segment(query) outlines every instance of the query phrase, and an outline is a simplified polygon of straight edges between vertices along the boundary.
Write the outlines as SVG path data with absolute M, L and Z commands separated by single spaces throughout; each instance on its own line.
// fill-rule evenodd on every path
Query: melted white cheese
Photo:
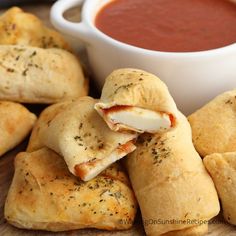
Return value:
M 169 129 L 171 126 L 171 121 L 169 115 L 164 113 L 161 113 L 145 109 L 136 107 L 130 107 L 132 108 L 121 110 L 107 112 L 107 120 L 112 123 L 115 124 L 121 124 L 129 128 L 136 130 L 140 132 L 148 132 L 153 133 L 157 132 L 161 130 Z

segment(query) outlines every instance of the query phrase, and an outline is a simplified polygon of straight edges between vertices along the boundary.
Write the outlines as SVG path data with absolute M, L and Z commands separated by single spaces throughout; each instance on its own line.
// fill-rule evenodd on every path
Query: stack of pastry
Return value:
M 138 203 L 140 207 L 144 225 L 147 235 L 202 235 L 207 232 L 209 220 L 219 213 L 219 202 L 213 182 L 205 169 L 201 158 L 194 148 L 192 141 L 191 128 L 185 116 L 179 112 L 165 84 L 154 75 L 138 69 L 119 69 L 111 73 L 106 80 L 99 101 L 87 96 L 87 84 L 77 57 L 68 52 L 69 48 L 60 35 L 44 27 L 37 18 L 14 7 L 0 18 L 0 30 L 11 30 L 0 39 L 0 65 L 1 79 L 0 84 L 0 100 L 9 100 L 0 104 L 1 117 L 0 128 L 4 130 L 2 154 L 17 144 L 33 129 L 26 152 L 19 153 L 15 159 L 15 174 L 5 203 L 5 217 L 8 222 L 19 228 L 58 231 L 86 228 L 94 228 L 111 230 L 131 228 L 134 221 Z M 20 105 L 13 102 L 54 104 L 44 110 L 37 121 L 35 116 Z M 122 158 L 129 175 L 131 184 L 123 169 L 122 164 L 117 162 Z M 9 115 L 14 109 L 14 119 L 9 123 Z M 24 26 L 17 23 L 20 19 L 25 22 Z M 9 139 L 12 133 L 17 140 Z M 13 125 L 24 119 L 19 126 Z
M 60 231 L 92 227 L 102 229 L 126 229 L 131 227 L 135 216 L 137 205 L 127 177 L 121 166 L 117 164 L 109 165 L 135 149 L 133 141 L 136 137 L 136 133 L 131 133 L 117 135 L 108 128 L 93 108 L 94 100 L 88 97 L 79 98 L 88 94 L 88 83 L 84 76 L 78 57 L 72 54 L 68 45 L 60 34 L 44 26 L 38 18 L 15 7 L 0 16 L 0 30 L 1 34 L 0 45 L 0 127 L 2 134 L 1 139 L 0 156 L 17 145 L 29 134 L 30 130 L 34 127 L 27 152 L 19 153 L 15 159 L 15 174 L 5 203 L 5 217 L 9 223 L 21 228 Z M 34 126 L 37 117 L 28 111 L 24 106 L 15 102 L 26 103 L 55 104 L 46 109 Z M 63 131 L 63 127 L 67 122 L 67 114 L 69 118 L 67 130 Z M 87 151 L 82 145 L 91 144 Z M 65 109 L 59 120 L 55 118 Z M 84 144 L 80 139 L 79 135 L 84 136 Z M 121 219 L 126 220 L 126 224 L 120 224 Z M 76 125 L 81 121 L 81 129 Z M 83 115 L 77 112 L 84 109 Z M 104 133 L 98 132 L 99 127 Z M 100 149 L 100 155 L 96 155 Z M 104 155 L 108 157 L 102 160 Z M 85 182 L 80 179 L 89 180 Z M 51 121 L 52 126 L 48 127 Z M 48 142 L 46 146 L 46 137 Z
M 26 153 L 19 154 L 16 158 L 16 170 L 12 185 L 9 192 L 5 207 L 5 215 L 7 220 L 15 226 L 32 229 L 42 229 L 56 231 L 95 227 L 94 228 L 111 230 L 118 229 L 126 229 L 131 227 L 136 213 L 136 201 L 125 173 L 119 164 L 110 165 L 111 163 L 132 151 L 135 147 L 132 142 L 136 134 L 117 134 L 108 128 L 93 108 L 95 100 L 89 97 L 83 97 L 76 100 L 55 104 L 43 111 L 33 130 Z M 119 223 L 121 219 L 130 223 L 124 224 Z M 34 204 L 24 204 L 26 200 Z M 28 184 L 24 183 L 26 177 Z
M 128 180 L 124 172 L 120 170 L 121 165 L 115 162 L 126 156 L 124 160 L 136 198 L 140 207 L 145 229 L 147 235 L 204 235 L 207 231 L 207 221 L 219 213 L 219 204 L 217 194 L 212 181 L 204 167 L 201 158 L 195 150 L 192 143 L 190 126 L 186 119 L 178 110 L 165 84 L 155 76 L 147 72 L 135 69 L 119 69 L 110 74 L 107 78 L 103 88 L 100 100 L 96 100 L 90 97 L 82 97 L 77 99 L 64 101 L 50 106 L 43 111 L 35 125 L 31 135 L 27 151 L 18 155 L 15 162 L 16 169 L 14 178 L 7 199 L 5 207 L 5 218 L 12 224 L 18 227 L 33 229 L 45 229 L 55 231 L 93 227 L 101 229 L 126 229 L 132 226 L 134 219 L 137 205 Z M 30 205 L 24 202 L 33 202 Z M 128 224 L 122 224 L 125 220 Z
M 45 103 L 49 104 L 86 95 L 88 91 L 87 84 L 82 71 L 79 59 L 68 51 L 69 47 L 61 35 L 55 31 L 45 27 L 41 21 L 34 15 L 27 13 L 16 7 L 13 7 L 0 16 L 0 30 L 1 34 L 0 41 L 0 102 L 0 120 L 1 140 L 0 156 L 20 143 L 30 132 L 36 119 L 35 115 L 31 113 L 24 107 L 17 103 Z

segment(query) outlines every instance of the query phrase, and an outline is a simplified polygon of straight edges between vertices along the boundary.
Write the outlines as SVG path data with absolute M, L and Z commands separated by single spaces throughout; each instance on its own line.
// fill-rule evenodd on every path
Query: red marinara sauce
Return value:
M 213 49 L 229 45 L 236 42 L 236 4 L 228 0 L 113 0 L 102 8 L 98 13 L 95 19 L 95 25 L 101 31 L 112 38 L 125 43 L 142 48 L 153 50 L 171 52 L 192 52 Z

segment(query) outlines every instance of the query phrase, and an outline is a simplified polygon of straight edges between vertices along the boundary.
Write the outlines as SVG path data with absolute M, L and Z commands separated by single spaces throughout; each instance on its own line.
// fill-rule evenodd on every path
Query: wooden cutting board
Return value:
M 18 229 L 8 224 L 4 218 L 4 205 L 6 197 L 14 172 L 14 158 L 17 153 L 25 150 L 28 141 L 25 141 L 17 147 L 0 158 L 0 236 L 33 236 L 40 235 L 47 236 L 52 235 L 61 236 L 68 235 L 91 236 L 143 236 L 145 235 L 140 215 L 137 216 L 135 223 L 132 229 L 124 231 L 115 231 L 111 232 L 107 231 L 95 230 L 90 229 L 73 231 L 60 233 L 56 233 L 37 231 L 30 231 Z M 219 215 L 210 222 L 209 227 L 209 231 L 208 236 L 236 236 L 236 228 L 226 223 L 223 219 L 221 215 Z M 50 5 L 39 5 L 35 6 L 27 6 L 23 8 L 37 15 L 48 25 L 50 25 L 49 18 L 49 13 Z M 79 40 L 70 38 L 67 35 L 67 39 L 74 49 L 74 50 L 78 52 L 84 64 L 87 64 L 87 60 L 85 52 L 83 45 Z M 79 19 L 79 14 L 78 10 L 75 10 L 68 13 L 70 19 Z M 42 108 L 42 106 L 37 106 L 33 107 L 30 107 L 31 110 L 39 112 Z M 0 9 L 0 13 L 4 10 Z

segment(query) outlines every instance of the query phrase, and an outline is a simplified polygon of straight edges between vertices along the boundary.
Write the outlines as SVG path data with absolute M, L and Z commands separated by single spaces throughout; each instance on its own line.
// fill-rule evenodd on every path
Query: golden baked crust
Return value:
M 36 120 L 36 116 L 32 113 L 28 111 L 25 107 L 20 104 L 6 101 L 0 101 L 0 156 L 20 143 L 29 133 L 33 127 L 34 124 Z
M 226 221 L 232 224 L 236 225 L 236 152 L 229 152 L 227 153 L 216 153 L 206 156 L 203 161 L 213 180 L 215 185 L 218 192 L 219 197 L 221 200 L 223 210 L 223 214 Z
M 73 55 L 65 50 L 53 48 L 49 49 L 43 49 L 34 47 L 7 45 L 0 45 L 0 78 L 1 76 L 0 85 L 0 100 L 7 100 L 28 103 L 56 103 L 68 99 L 77 98 L 87 93 L 87 89 L 85 87 L 85 79 L 78 59 Z
M 48 149 L 44 148 L 32 153 L 28 153 L 24 152 L 17 155 L 15 161 L 15 174 L 7 198 L 5 205 L 5 217 L 9 223 L 20 228 L 45 230 L 54 231 L 60 231 L 84 228 L 94 228 L 110 230 L 121 229 L 127 229 L 131 227 L 136 213 L 136 202 L 132 191 L 119 177 L 122 170 L 118 170 L 107 175 L 102 174 L 88 182 L 81 181 L 70 173 L 62 157 Z M 120 220 L 127 220 L 128 224 L 121 224 Z
M 57 103 L 49 106 L 43 110 L 33 128 L 32 132 L 30 136 L 29 142 L 27 148 L 27 152 L 30 152 L 35 151 L 44 147 L 45 146 L 41 138 L 41 134 L 43 131 L 43 130 L 47 129 L 51 121 L 61 112 L 62 112 L 71 101 L 64 101 L 66 102 Z
M 100 100 L 95 106 L 95 108 L 98 112 L 104 119 L 107 123 L 110 128 L 117 131 L 127 128 L 119 124 L 111 126 L 107 120 L 102 110 L 117 106 L 128 106 L 142 108 L 147 109 L 158 112 L 165 113 L 172 115 L 174 121 L 176 116 L 177 112 L 176 104 L 170 94 L 167 87 L 159 78 L 154 75 L 142 70 L 135 69 L 129 68 L 114 70 L 106 79 L 102 92 Z
M 141 135 L 136 144 L 137 148 L 134 152 L 130 154 L 126 160 L 130 179 L 141 210 L 143 221 L 148 223 L 144 224 L 147 235 L 160 235 L 171 231 L 182 230 L 192 226 L 196 226 L 196 222 L 191 220 L 208 220 L 217 215 L 220 209 L 218 198 L 213 182 L 209 175 L 205 169 L 200 157 L 194 148 L 191 137 L 191 128 L 185 117 L 179 113 L 177 117 L 178 121 L 177 126 L 170 131 L 163 134 L 158 134 L 154 135 L 148 134 Z M 183 221 L 180 223 L 165 223 L 165 221 L 173 219 Z M 151 220 L 157 220 L 161 219 L 164 223 L 148 224 Z M 188 223 L 184 223 L 183 220 L 190 220 Z
M 192 130 L 193 140 L 195 147 L 202 157 L 214 153 L 220 153 L 236 151 L 236 90 L 232 90 L 224 93 L 218 96 L 211 101 L 200 109 L 195 112 L 188 117 Z
M 39 47 L 44 48 L 50 48 L 55 47 L 70 50 L 69 46 L 60 34 L 53 30 L 46 27 L 41 20 L 32 14 L 24 12 L 20 8 L 16 7 L 12 7 L 2 15 L 0 17 L 0 44 L 5 45 L 11 44 L 12 45 L 22 45 Z

